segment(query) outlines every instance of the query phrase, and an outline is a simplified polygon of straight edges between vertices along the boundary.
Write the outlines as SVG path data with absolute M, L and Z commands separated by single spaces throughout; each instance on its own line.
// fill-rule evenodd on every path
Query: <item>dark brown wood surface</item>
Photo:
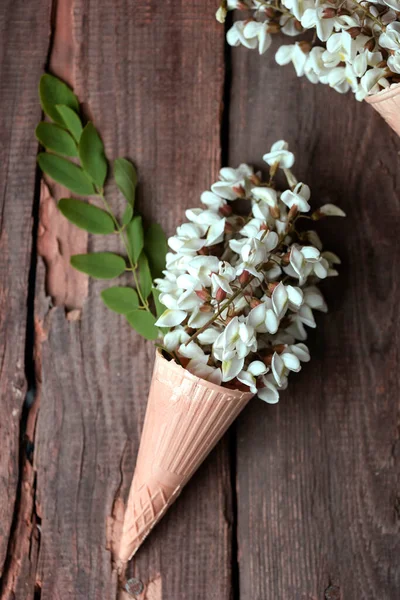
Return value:
M 145 2 L 62 0 L 13 1 L 0 6 L 0 165 L 2 193 L 0 197 L 0 436 L 0 599 L 12 600 L 125 600 L 130 597 L 119 591 L 111 560 L 113 534 L 122 513 L 138 447 L 154 353 L 152 345 L 141 340 L 99 302 L 100 283 L 89 283 L 68 268 L 69 254 L 79 248 L 99 248 L 97 240 L 67 226 L 54 207 L 61 191 L 57 186 L 39 186 L 35 163 L 37 148 L 32 131 L 41 114 L 35 87 L 45 66 L 73 85 L 86 110 L 100 130 L 110 159 L 123 155 L 135 161 L 140 174 L 139 206 L 147 221 L 158 220 L 170 234 L 181 220 L 186 207 L 198 205 L 200 193 L 216 178 L 222 155 L 233 166 L 245 161 L 262 166 L 261 156 L 279 137 L 288 140 L 296 154 L 296 176 L 310 185 L 315 206 L 332 200 L 344 208 L 349 219 L 330 221 L 320 227 L 328 246 L 343 258 L 340 278 L 325 285 L 331 316 L 319 318 L 319 329 L 309 337 L 313 359 L 293 381 L 277 407 L 254 400 L 188 485 L 137 555 L 128 572 L 145 584 L 141 600 L 393 600 L 399 595 L 399 477 L 398 366 L 399 323 L 397 303 L 400 212 L 398 166 L 400 141 L 367 105 L 296 78 L 290 67 L 276 67 L 271 50 L 267 58 L 241 48 L 225 52 L 223 28 L 214 21 L 215 2 Z M 30 393 L 22 415 L 25 393 L 35 384 L 36 394 Z M 120 199 L 112 188 L 109 192 L 117 206 Z

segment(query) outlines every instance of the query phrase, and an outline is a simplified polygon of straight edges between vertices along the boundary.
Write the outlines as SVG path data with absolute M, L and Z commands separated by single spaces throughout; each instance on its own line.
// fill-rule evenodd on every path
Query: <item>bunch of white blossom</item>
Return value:
M 164 278 L 154 280 L 165 309 L 155 326 L 169 329 L 163 340 L 164 349 L 190 371 L 201 378 L 230 387 L 248 389 L 266 402 L 277 403 L 280 390 L 285 389 L 290 371 L 300 372 L 302 362 L 310 360 L 308 348 L 303 342 L 307 337 L 305 326 L 316 327 L 313 310 L 327 311 L 323 296 L 317 286 L 320 280 L 338 274 L 334 267 L 341 262 L 333 252 L 323 251 L 321 241 L 314 230 L 298 231 L 302 219 L 317 220 L 327 216 L 345 216 L 341 209 L 332 204 L 326 204 L 309 215 L 310 188 L 304 183 L 298 183 L 290 170 L 294 162 L 294 155 L 289 151 L 287 143 L 282 140 L 275 143 L 263 159 L 271 167 L 268 183 L 262 183 L 261 175 L 244 163 L 237 168 L 221 168 L 219 180 L 200 196 L 203 207 L 186 210 L 187 222 L 178 227 L 175 235 L 168 240 L 169 247 Z M 284 171 L 289 187 L 283 191 L 276 190 L 275 175 L 280 170 Z M 247 200 L 247 216 L 242 216 L 235 207 Z
M 303 35 L 308 29 L 315 29 L 313 41 L 307 36 L 304 40 L 281 46 L 274 57 L 280 66 L 292 63 L 298 76 L 305 76 L 313 83 L 327 84 L 342 94 L 351 89 L 358 101 L 400 82 L 400 0 L 373 0 L 369 1 L 349 0 L 223 0 L 216 18 L 223 23 L 228 10 L 236 9 L 249 12 L 247 20 L 237 20 L 227 33 L 227 42 L 233 46 L 243 45 L 248 48 L 258 48 L 261 55 L 271 46 L 272 34 L 281 32 L 292 38 Z

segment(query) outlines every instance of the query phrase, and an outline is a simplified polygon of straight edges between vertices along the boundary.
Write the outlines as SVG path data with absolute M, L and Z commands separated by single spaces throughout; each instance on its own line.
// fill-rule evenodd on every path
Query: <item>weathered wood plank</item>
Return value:
M 131 480 L 143 421 L 154 351 L 152 345 L 140 340 L 121 318 L 108 312 L 99 299 L 100 284 L 91 284 L 79 321 L 74 309 L 74 298 L 69 295 L 67 318 L 62 305 L 52 310 L 44 290 L 45 264 L 49 265 L 45 244 L 38 270 L 36 315 L 43 338 L 41 354 L 43 384 L 35 456 L 38 479 L 37 509 L 41 519 L 39 580 L 42 600 L 75 598 L 90 599 L 115 598 L 115 588 L 106 525 L 119 516 Z M 128 155 L 137 165 L 141 180 L 138 206 L 147 221 L 158 220 L 170 234 L 183 217 L 185 208 L 199 204 L 199 195 L 216 176 L 220 160 L 220 128 L 219 117 L 223 88 L 223 33 L 213 19 L 213 1 L 190 3 L 118 2 L 70 0 L 66 17 L 70 24 L 66 44 L 70 48 L 71 82 L 102 134 L 109 158 Z M 153 596 L 177 600 L 213 598 L 229 600 L 231 588 L 231 492 L 226 441 L 210 458 L 137 555 L 133 569 L 136 576 L 153 587 Z M 42 214 L 47 230 L 52 228 L 51 203 Z M 63 262 L 70 249 L 66 239 L 57 240 Z M 104 247 L 104 240 L 89 239 L 90 249 Z M 66 59 L 57 55 L 56 73 Z M 56 28 L 54 42 L 66 32 Z
M 321 85 L 315 86 L 296 77 L 290 67 L 280 68 L 273 62 L 274 48 L 267 57 L 241 49 L 233 49 L 233 80 L 230 116 L 230 165 L 249 160 L 262 167 L 261 156 L 276 139 L 287 139 L 298 157 L 294 170 L 299 179 L 311 185 L 313 203 L 337 202 L 348 214 L 346 221 L 330 221 L 320 227 L 328 246 L 343 258 L 340 278 L 325 287 L 331 313 L 319 319 L 320 328 L 309 339 L 313 358 L 300 375 L 291 377 L 290 387 L 276 408 L 254 400 L 237 423 L 238 556 L 240 571 L 240 597 L 255 600 L 270 598 L 395 600 L 400 586 L 398 527 L 399 523 L 398 492 L 399 454 L 398 404 L 399 393 L 398 362 L 399 321 L 397 306 L 399 291 L 399 184 L 398 155 L 400 140 L 370 108 Z
M 32 209 L 34 204 L 37 142 L 34 137 L 35 125 L 40 116 L 40 107 L 37 101 L 36 85 L 46 59 L 49 40 L 49 26 L 50 4 L 49 0 L 35 0 L 27 4 L 3 0 L 0 9 L 0 233 L 0 487 L 0 577 L 3 570 L 16 502 L 19 473 L 19 460 L 20 422 L 27 386 L 25 371 L 25 344 L 27 315 L 28 281 L 31 258 L 32 234 Z

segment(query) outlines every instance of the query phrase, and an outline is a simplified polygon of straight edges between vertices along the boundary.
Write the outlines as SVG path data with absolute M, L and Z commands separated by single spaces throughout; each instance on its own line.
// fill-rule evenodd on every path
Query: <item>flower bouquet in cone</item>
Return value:
M 219 180 L 201 195 L 202 208 L 187 209 L 185 222 L 167 242 L 161 228 L 153 224 L 145 231 L 135 206 L 136 173 L 132 164 L 122 157 L 113 162 L 115 182 L 127 202 L 121 217 L 114 213 L 104 191 L 108 165 L 100 137 L 92 123 L 83 123 L 77 98 L 63 82 L 47 74 L 41 81 L 40 94 L 43 110 L 53 122 L 42 122 L 37 129 L 37 136 L 46 151 L 39 154 L 38 161 L 43 173 L 79 196 L 91 196 L 90 202 L 74 198 L 61 199 L 58 205 L 62 214 L 74 224 L 93 234 L 118 234 L 121 243 L 119 252 L 98 252 L 71 256 L 72 267 L 96 278 L 110 280 L 125 273 L 132 278 L 132 285 L 115 285 L 104 290 L 101 295 L 106 306 L 125 317 L 128 324 L 145 338 L 157 342 L 156 358 L 138 457 L 126 509 L 116 560 L 121 566 L 129 560 L 236 417 L 254 395 L 271 404 L 278 402 L 280 391 L 286 389 L 289 373 L 300 371 L 302 363 L 310 360 L 305 326 L 316 327 L 313 310 L 326 312 L 327 308 L 318 286 L 320 280 L 337 275 L 338 256 L 324 250 L 317 232 L 304 226 L 329 216 L 344 216 L 343 210 L 332 204 L 326 204 L 310 213 L 310 187 L 296 180 L 291 170 L 295 159 L 286 142 L 278 140 L 263 158 L 270 170 L 266 181 L 247 164 L 221 170 Z
M 227 42 L 233 46 L 243 45 L 247 48 L 258 49 L 261 55 L 267 51 L 272 42 L 272 35 L 280 32 L 292 38 L 293 43 L 281 46 L 274 55 L 279 66 L 292 63 L 298 76 L 306 76 L 311 83 L 320 83 L 328 85 L 340 93 L 353 92 L 357 100 L 365 100 L 381 114 L 399 136 L 400 129 L 400 0 L 375 0 L 371 1 L 351 0 L 330 0 L 326 2 L 317 0 L 280 0 L 272 2 L 261 0 L 223 0 L 217 14 L 217 19 L 223 23 L 228 10 L 238 9 L 246 14 L 246 20 L 236 20 L 227 33 Z M 314 30 L 313 41 L 307 36 L 299 41 L 295 40 L 309 29 Z

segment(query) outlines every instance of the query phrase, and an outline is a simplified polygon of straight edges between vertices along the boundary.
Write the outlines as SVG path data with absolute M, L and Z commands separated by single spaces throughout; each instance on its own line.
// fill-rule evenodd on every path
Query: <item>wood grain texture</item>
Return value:
M 46 293 L 46 250 L 38 266 L 36 314 L 43 336 L 41 348 L 42 384 L 40 414 L 36 438 L 37 510 L 42 520 L 38 573 L 42 600 L 116 598 L 116 590 L 110 548 L 113 520 L 120 517 L 134 468 L 149 386 L 154 352 L 153 345 L 140 340 L 121 317 L 106 310 L 98 296 L 103 285 L 91 282 L 80 320 L 74 311 L 66 317 L 64 307 L 52 308 Z M 102 134 L 109 159 L 128 155 L 136 164 L 140 175 L 139 208 L 146 221 L 158 220 L 170 235 L 184 215 L 184 208 L 198 205 L 199 195 L 216 176 L 220 163 L 220 111 L 223 89 L 223 33 L 213 19 L 214 2 L 105 2 L 69 1 L 67 46 L 70 52 L 53 64 L 56 71 L 70 60 L 70 78 L 87 114 L 91 116 Z M 162 598 L 229 600 L 231 588 L 231 499 L 229 465 L 226 441 L 207 461 L 137 555 L 131 568 L 137 578 L 162 590 Z M 89 249 L 115 249 L 116 240 L 89 238 Z M 56 28 L 53 48 L 64 48 L 64 29 Z M 113 202 L 122 209 L 123 203 L 111 186 L 109 192 Z M 67 241 L 60 232 L 59 246 L 61 254 Z
M 292 375 L 290 385 L 277 406 L 269 406 L 257 400 L 251 403 L 237 421 L 238 558 L 240 573 L 240 598 L 265 599 L 328 600 L 395 600 L 400 589 L 399 552 L 399 397 L 398 350 L 400 327 L 398 316 L 399 276 L 399 139 L 368 105 L 357 103 L 351 95 L 341 96 L 333 90 L 298 79 L 290 67 L 278 67 L 274 62 L 275 45 L 266 57 L 240 48 L 232 51 L 232 75 L 229 164 L 233 166 L 245 160 L 262 166 L 262 155 L 276 139 L 287 139 L 296 155 L 295 175 L 311 186 L 313 207 L 332 201 L 344 208 L 349 218 L 321 223 L 319 229 L 327 245 L 344 259 L 339 278 L 324 285 L 331 312 L 318 320 L 318 328 L 310 337 L 311 361 L 299 375 Z
M 40 116 L 40 107 L 37 101 L 36 85 L 47 55 L 49 27 L 49 2 L 45 0 L 34 0 L 28 4 L 4 0 L 0 7 L 0 229 L 0 483 L 0 577 L 3 569 L 15 506 L 19 474 L 19 460 L 20 422 L 27 386 L 25 374 L 25 346 L 27 315 L 28 281 L 31 258 L 32 236 L 32 208 L 35 192 L 36 157 L 37 145 L 34 136 L 34 127 Z

